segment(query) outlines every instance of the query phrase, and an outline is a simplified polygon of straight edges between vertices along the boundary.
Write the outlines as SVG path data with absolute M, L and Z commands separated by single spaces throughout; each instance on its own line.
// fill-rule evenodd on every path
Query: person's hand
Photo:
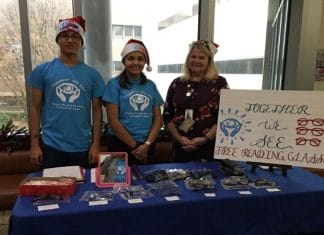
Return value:
M 31 148 L 30 155 L 30 159 L 32 164 L 42 165 L 40 164 L 42 164 L 43 156 L 42 150 L 41 150 L 40 146 L 32 146 Z
M 185 151 L 190 152 L 197 150 L 197 146 L 196 146 L 192 144 L 186 144 L 188 145 L 183 145 L 182 147 Z
M 183 143 L 182 147 L 185 151 L 189 152 L 197 150 L 199 146 L 204 145 L 207 141 L 206 137 L 196 137 L 190 140 Z
M 207 137 L 196 137 L 192 139 L 191 140 L 191 144 L 197 147 L 203 145 L 207 143 L 208 141 Z
M 89 151 L 89 163 L 92 164 L 97 162 L 98 160 L 98 154 L 100 151 L 100 147 L 96 146 L 93 144 L 92 144 Z
M 185 136 L 182 136 L 176 140 L 181 144 L 183 149 L 188 152 L 190 152 L 196 150 L 197 148 L 192 142 L 192 141 Z
M 178 142 L 183 146 L 185 146 L 190 145 L 190 141 L 191 143 L 190 139 L 189 139 L 185 136 L 181 136 L 177 139 L 177 143 Z
M 145 144 L 141 144 L 143 145 L 140 145 L 131 152 L 133 156 L 141 162 L 144 163 L 148 162 L 147 161 L 148 154 L 147 153 L 149 149 L 149 146 Z

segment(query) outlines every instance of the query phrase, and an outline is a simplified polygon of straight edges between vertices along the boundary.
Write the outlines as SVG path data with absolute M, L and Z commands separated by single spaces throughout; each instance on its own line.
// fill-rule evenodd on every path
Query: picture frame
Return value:
M 96 186 L 103 188 L 113 188 L 116 186 L 125 187 L 130 185 L 131 179 L 131 170 L 128 164 L 128 154 L 125 152 L 100 152 L 98 155 L 98 166 L 96 170 Z

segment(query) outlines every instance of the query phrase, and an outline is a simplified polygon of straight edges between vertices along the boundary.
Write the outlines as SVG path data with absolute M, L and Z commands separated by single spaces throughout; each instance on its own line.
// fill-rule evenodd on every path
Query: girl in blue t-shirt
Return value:
M 146 63 L 147 65 L 147 70 L 151 71 L 148 52 L 142 41 L 131 39 L 126 44 L 121 54 L 123 63 L 125 68 L 120 75 L 108 81 L 106 88 L 103 95 L 103 100 L 105 104 L 109 126 L 110 126 L 108 142 L 108 150 L 111 152 L 128 152 L 129 158 L 129 164 L 135 164 L 146 163 L 148 159 L 153 153 L 153 143 L 158 135 L 162 124 L 162 120 L 160 107 L 164 102 L 153 81 L 149 80 L 142 71 Z

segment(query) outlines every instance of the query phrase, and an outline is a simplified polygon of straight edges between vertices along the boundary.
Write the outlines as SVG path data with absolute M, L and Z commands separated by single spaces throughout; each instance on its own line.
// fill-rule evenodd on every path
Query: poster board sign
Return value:
M 320 91 L 275 91 L 265 90 L 259 91 L 253 90 L 231 90 L 223 89 L 221 93 L 216 140 L 215 145 L 214 158 L 219 159 L 227 159 L 251 162 L 256 162 L 270 164 L 288 165 L 314 168 L 324 168 L 324 92 Z

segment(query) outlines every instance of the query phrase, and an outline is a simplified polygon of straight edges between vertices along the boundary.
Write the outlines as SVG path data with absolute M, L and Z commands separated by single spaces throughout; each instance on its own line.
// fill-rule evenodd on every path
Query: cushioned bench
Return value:
M 15 151 L 9 155 L 7 152 L 3 151 L 0 152 L 0 211 L 7 210 L 11 210 L 14 205 L 16 199 L 18 195 L 18 186 L 21 181 L 26 177 L 28 173 L 39 171 L 41 170 L 38 166 L 31 164 L 29 157 L 29 150 L 25 150 L 21 151 Z

